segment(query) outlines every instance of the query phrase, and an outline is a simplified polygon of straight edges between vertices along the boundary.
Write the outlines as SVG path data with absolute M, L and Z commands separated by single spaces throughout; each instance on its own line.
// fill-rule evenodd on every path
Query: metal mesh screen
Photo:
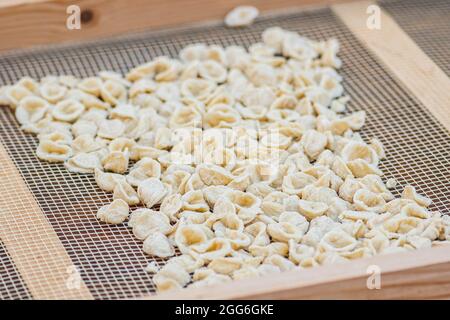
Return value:
M 448 183 L 450 151 L 450 134 L 400 85 L 385 70 L 328 9 L 316 10 L 262 18 L 249 29 L 229 30 L 220 25 L 143 34 L 91 44 L 55 48 L 10 54 L 0 58 L 0 84 L 12 83 L 26 74 L 37 78 L 50 74 L 73 74 L 79 76 L 89 76 L 104 68 L 124 72 L 131 67 L 163 54 L 173 56 L 185 45 L 197 42 L 204 42 L 224 45 L 237 44 L 246 46 L 259 40 L 260 33 L 267 27 L 277 25 L 316 39 L 335 37 L 340 40 L 342 47 L 340 56 L 344 63 L 341 73 L 345 78 L 344 87 L 353 100 L 350 105 L 351 110 L 367 110 L 368 120 L 363 132 L 364 138 L 376 136 L 386 145 L 388 157 L 381 165 L 386 178 L 394 177 L 403 185 L 411 183 L 434 200 L 433 208 L 450 213 L 450 187 Z M 141 245 L 124 225 L 112 226 L 99 223 L 95 217 L 98 207 L 109 202 L 111 197 L 97 187 L 91 175 L 69 174 L 63 166 L 41 162 L 35 157 L 36 138 L 20 132 L 11 112 L 3 107 L 0 111 L 0 139 L 23 176 L 55 230 L 75 265 L 79 267 L 83 279 L 96 299 L 132 298 L 154 293 L 151 277 L 142 270 L 151 259 L 142 252 Z M 394 193 L 402 189 L 400 185 Z
M 4 246 L 0 240 L 0 300 L 27 299 L 31 299 L 31 296 L 14 264 Z
M 401 27 L 419 46 L 446 74 L 450 76 L 450 1 L 446 0 L 429 0 L 425 1 L 421 0 L 383 0 L 379 2 L 385 10 L 394 18 Z

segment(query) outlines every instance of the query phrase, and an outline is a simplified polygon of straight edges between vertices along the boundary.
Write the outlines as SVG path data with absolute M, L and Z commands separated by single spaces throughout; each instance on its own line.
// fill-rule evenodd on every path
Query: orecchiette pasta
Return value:
M 104 206 L 99 209 L 97 213 L 97 218 L 104 222 L 112 224 L 119 224 L 125 221 L 129 214 L 129 207 L 127 203 L 120 199 L 116 199 L 110 204 Z
M 259 12 L 257 8 L 250 6 L 238 6 L 228 13 L 225 19 L 225 24 L 230 27 L 240 27 L 249 25 L 253 23 L 254 19 L 258 16 Z
M 164 267 L 150 264 L 146 271 L 154 273 L 153 281 L 158 290 L 168 290 L 190 286 L 208 286 L 246 277 L 268 275 L 284 271 L 347 261 L 374 255 L 426 248 L 450 242 L 450 219 L 438 212 L 429 211 L 431 200 L 417 193 L 414 187 L 406 185 L 399 199 L 390 191 L 397 183 L 390 177 L 385 184 L 379 164 L 387 155 L 380 140 L 373 138 L 367 142 L 359 132 L 367 119 L 364 111 L 350 112 L 341 77 L 337 71 L 340 65 L 338 40 L 314 41 L 278 27 L 272 27 L 263 32 L 261 41 L 248 47 L 193 44 L 181 49 L 178 59 L 158 57 L 129 71 L 126 76 L 110 71 L 102 71 L 88 78 L 80 79 L 70 76 L 48 76 L 39 81 L 24 76 L 16 84 L 0 87 L 0 104 L 6 104 L 13 110 L 22 129 L 36 135 L 39 142 L 35 153 L 40 159 L 51 162 L 63 162 L 66 169 L 74 173 L 93 174 L 99 188 L 112 194 L 113 202 L 98 209 L 97 218 L 103 222 L 118 224 L 126 222 L 148 256 L 168 259 Z M 257 16 L 253 8 L 240 8 L 229 14 L 225 21 L 229 26 L 247 25 Z M 129 206 L 139 206 L 129 215 Z

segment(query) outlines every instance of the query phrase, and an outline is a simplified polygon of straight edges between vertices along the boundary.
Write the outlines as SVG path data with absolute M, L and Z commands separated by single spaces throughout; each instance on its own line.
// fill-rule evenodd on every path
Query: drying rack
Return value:
M 133 33 L 95 42 L 88 39 L 127 31 L 123 20 L 112 30 L 106 28 L 116 16 L 105 11 L 106 1 L 79 1 L 84 10 L 83 20 L 88 24 L 81 43 L 42 46 L 0 53 L 0 85 L 13 83 L 25 75 L 37 78 L 50 74 L 71 74 L 81 77 L 90 76 L 101 70 L 114 70 L 123 73 L 132 67 L 160 55 L 175 56 L 182 47 L 197 42 L 224 45 L 238 44 L 246 46 L 259 40 L 260 33 L 268 27 L 277 25 L 315 39 L 337 38 L 341 44 L 342 70 L 345 90 L 351 97 L 350 110 L 367 110 L 368 119 L 363 131 L 363 138 L 376 137 L 385 145 L 388 157 L 380 164 L 386 178 L 393 177 L 400 182 L 394 193 L 397 197 L 404 185 L 411 184 L 434 201 L 431 208 L 450 215 L 450 26 L 447 19 L 450 14 L 450 1 L 380 1 L 382 30 L 371 30 L 366 27 L 368 1 L 329 1 L 325 5 L 312 1 L 299 1 L 308 4 L 315 3 L 314 7 L 300 7 L 298 1 L 247 1 L 265 10 L 261 18 L 249 28 L 234 30 L 226 29 L 221 22 L 197 22 L 207 19 L 216 19 L 241 1 L 234 0 L 222 6 L 211 1 L 185 1 L 189 9 L 183 15 L 171 13 L 181 1 L 175 0 L 169 6 L 161 1 L 147 1 L 131 0 L 137 5 L 158 9 L 149 12 L 148 22 L 140 17 L 132 18 L 132 5 L 124 6 L 121 19 L 130 22 L 128 28 L 165 27 L 158 31 Z M 71 174 L 62 166 L 39 161 L 35 155 L 36 138 L 20 131 L 11 110 L 0 107 L 0 299 L 85 299 L 184 298 L 189 299 L 214 298 L 450 298 L 450 245 L 398 254 L 383 255 L 336 265 L 324 266 L 262 278 L 242 280 L 205 289 L 183 289 L 172 293 L 156 294 L 151 278 L 143 269 L 152 259 L 162 266 L 165 259 L 156 259 L 143 254 L 141 241 L 137 241 L 125 225 L 110 226 L 99 222 L 95 216 L 97 209 L 111 201 L 111 196 L 98 188 L 92 175 Z M 3 40 L 12 39 L 13 17 L 32 16 L 36 8 L 48 10 L 50 25 L 66 14 L 59 11 L 68 1 L 29 1 L 8 7 L 8 1 L 0 7 L 0 49 L 9 49 Z M 16 38 L 23 32 L 24 38 L 13 40 L 16 48 L 38 44 L 27 21 L 22 29 L 15 29 Z M 381 271 L 381 290 L 367 289 L 368 266 L 376 265 Z M 60 42 L 64 31 L 54 28 L 56 33 L 39 41 Z M 169 17 L 157 25 L 153 18 L 156 14 Z M 196 25 L 177 27 L 170 26 L 196 20 Z M 72 34 L 70 40 L 79 41 L 80 35 Z M 107 1 L 113 6 L 119 6 L 118 1 Z M 191 10 L 197 5 L 205 10 Z M 422 20 L 411 19 L 420 14 Z

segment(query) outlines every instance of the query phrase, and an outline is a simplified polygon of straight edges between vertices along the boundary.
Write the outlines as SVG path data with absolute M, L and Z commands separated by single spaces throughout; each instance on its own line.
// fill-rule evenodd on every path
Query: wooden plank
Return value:
M 386 65 L 389 69 L 436 118 L 450 131 L 450 80 L 446 75 L 416 44 L 385 11 L 381 10 L 381 28 L 371 30 L 365 25 L 368 15 L 366 11 L 369 5 L 373 5 L 373 1 L 357 1 L 359 2 L 332 5 L 332 8 L 336 14 L 370 51 L 375 53 L 379 60 Z
M 78 276 L 71 260 L 54 230 L 40 208 L 2 144 L 0 144 L 0 237 L 21 276 L 34 299 L 92 299 L 90 292 L 82 280 L 77 283 Z
M 287 272 L 267 277 L 241 280 L 221 285 L 204 288 L 189 288 L 161 294 L 146 298 L 153 299 L 292 299 L 439 299 L 450 298 L 450 244 L 434 248 L 407 252 L 396 254 L 381 255 L 340 264 L 322 266 L 304 270 Z M 375 266 L 379 268 L 380 274 L 380 289 L 368 289 L 367 283 L 369 266 Z
M 342 0 L 234 0 L 220 1 L 198 0 L 61 0 L 4 0 L 0 5 L 0 50 L 7 50 L 45 44 L 72 41 L 81 41 L 151 28 L 159 28 L 209 20 L 223 19 L 226 13 L 238 5 L 254 5 L 262 11 L 317 4 L 326 4 L 342 2 Z M 69 5 L 78 5 L 81 10 L 82 24 L 80 30 L 70 30 L 66 28 L 66 21 L 68 17 L 66 10 Z

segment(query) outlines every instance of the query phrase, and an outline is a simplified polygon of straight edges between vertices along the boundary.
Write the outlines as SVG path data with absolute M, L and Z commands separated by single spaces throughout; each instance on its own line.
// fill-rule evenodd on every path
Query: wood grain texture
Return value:
M 386 65 L 389 69 L 412 94 L 450 131 L 450 80 L 446 75 L 417 45 L 399 26 L 387 13 L 381 10 L 381 30 L 371 30 L 365 25 L 368 15 L 366 11 L 368 6 L 375 4 L 370 1 L 357 1 L 359 2 L 332 5 L 332 8 L 336 14 L 369 50 L 373 52 L 382 63 Z
M 450 299 L 450 245 L 443 245 L 439 247 L 396 254 L 381 255 L 370 258 L 357 260 L 348 263 L 323 266 L 297 271 L 287 272 L 262 278 L 258 278 L 235 281 L 230 283 L 206 288 L 189 288 L 148 297 L 150 299 L 296 299 Z M 368 270 L 369 265 L 379 267 L 381 279 L 381 289 L 367 289 Z
M 66 283 L 70 275 L 74 271 L 72 262 L 54 230 L 40 208 L 2 144 L 0 144 L 0 238 L 34 299 L 93 299 L 82 279 L 79 283 L 79 288 L 69 289 Z
M 234 0 L 221 1 L 207 0 L 69 0 L 3 0 L 0 5 L 0 51 L 61 42 L 87 40 L 151 28 L 159 28 L 179 25 L 209 20 L 223 19 L 226 13 L 238 5 L 253 5 L 263 11 L 299 6 L 337 3 L 341 0 Z M 74 4 L 80 7 L 82 14 L 82 30 L 70 30 L 66 28 L 67 13 L 65 8 Z

